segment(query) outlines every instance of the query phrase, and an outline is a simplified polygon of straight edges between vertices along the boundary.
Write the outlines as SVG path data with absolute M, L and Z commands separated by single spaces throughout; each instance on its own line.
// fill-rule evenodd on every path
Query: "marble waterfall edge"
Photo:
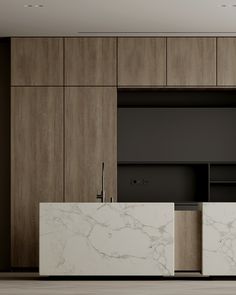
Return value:
M 225 275 L 229 276 L 232 275 L 236 275 L 236 203 L 203 203 L 203 275 Z
M 40 275 L 158 275 L 165 276 L 174 275 L 174 203 L 40 203 Z

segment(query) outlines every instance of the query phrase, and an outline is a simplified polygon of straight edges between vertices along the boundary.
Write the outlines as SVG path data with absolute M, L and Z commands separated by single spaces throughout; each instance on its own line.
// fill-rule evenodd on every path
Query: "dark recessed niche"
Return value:
M 199 202 L 208 201 L 208 165 L 200 164 L 133 164 L 122 164 L 118 165 L 118 202 L 174 202 L 178 203 Z
M 211 164 L 210 167 L 210 201 L 213 202 L 236 202 L 236 164 L 232 163 L 230 164 Z
M 127 202 L 174 202 L 178 204 L 193 203 L 208 201 L 217 202 L 236 201 L 236 96 L 236 89 L 164 89 L 118 89 L 118 201 Z
M 215 184 L 211 184 L 210 193 L 210 202 L 236 202 L 236 182 L 235 184 L 231 183 L 213 183 Z
M 210 174 L 210 178 L 211 182 L 235 182 L 236 184 L 236 164 L 232 164 L 234 163 L 226 165 L 227 164 L 213 164 L 211 165 Z
M 172 107 L 170 108 L 177 107 L 186 108 L 193 107 L 200 107 L 227 108 L 236 107 L 236 89 L 231 88 L 225 89 L 180 89 L 176 88 L 172 89 L 166 88 L 161 89 L 118 89 L 118 107 Z

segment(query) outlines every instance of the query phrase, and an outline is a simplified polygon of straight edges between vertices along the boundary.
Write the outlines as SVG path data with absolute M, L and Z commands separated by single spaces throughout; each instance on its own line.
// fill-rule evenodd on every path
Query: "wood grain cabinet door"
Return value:
M 71 86 L 116 86 L 116 38 L 65 38 L 65 84 Z
M 11 38 L 11 84 L 18 86 L 59 86 L 63 85 L 63 38 Z
M 39 209 L 39 202 L 46 202 L 63 201 L 63 89 L 55 87 L 12 87 L 11 110 L 11 172 L 11 214 L 12 250 L 12 267 L 38 267 L 38 241 L 39 231 L 38 227 Z
M 167 38 L 167 86 L 212 86 L 216 85 L 216 38 Z
M 116 151 L 116 116 L 117 109 L 116 88 L 110 87 L 67 87 L 65 101 L 65 200 L 71 202 L 97 202 L 96 195 L 101 192 L 102 186 L 102 161 L 105 165 L 104 177 L 106 196 L 106 201 L 110 201 L 111 196 L 116 201 L 116 173 L 117 168 Z
M 236 38 L 217 38 L 217 85 L 222 86 L 235 86 L 236 84 Z
M 166 38 L 118 38 L 118 86 L 161 86 L 166 85 Z

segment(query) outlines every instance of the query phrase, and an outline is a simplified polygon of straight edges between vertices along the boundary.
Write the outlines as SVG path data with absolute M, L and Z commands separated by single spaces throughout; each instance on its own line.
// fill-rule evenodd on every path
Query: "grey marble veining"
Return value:
M 174 275 L 174 205 L 170 203 L 40 203 L 40 275 Z
M 203 206 L 203 275 L 236 275 L 236 203 L 204 203 Z

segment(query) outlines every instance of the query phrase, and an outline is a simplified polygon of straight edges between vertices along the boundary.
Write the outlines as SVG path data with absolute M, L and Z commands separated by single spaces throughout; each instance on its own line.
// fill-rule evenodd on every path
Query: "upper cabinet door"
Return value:
M 65 84 L 73 86 L 116 86 L 116 38 L 65 38 Z
M 167 85 L 172 86 L 212 86 L 216 85 L 216 38 L 167 38 Z
M 166 85 L 166 38 L 118 38 L 118 86 L 161 86 Z
M 218 38 L 217 41 L 217 85 L 222 86 L 235 86 L 236 84 L 236 38 Z
M 110 201 L 110 197 L 116 200 L 116 185 L 117 163 L 116 152 L 117 148 L 116 143 L 117 100 L 116 95 L 116 88 L 110 87 L 67 87 L 65 101 L 65 200 L 71 202 L 96 202 L 97 193 L 100 194 L 102 189 L 102 164 L 104 161 L 104 188 L 107 196 L 106 201 Z
M 39 214 L 39 202 L 63 202 L 63 89 L 60 87 L 12 87 L 11 109 L 11 202 L 12 264 L 13 267 L 38 267 L 38 242 L 39 231 L 38 226 Z
M 22 86 L 58 86 L 63 85 L 63 38 L 12 38 L 11 43 L 11 85 Z

